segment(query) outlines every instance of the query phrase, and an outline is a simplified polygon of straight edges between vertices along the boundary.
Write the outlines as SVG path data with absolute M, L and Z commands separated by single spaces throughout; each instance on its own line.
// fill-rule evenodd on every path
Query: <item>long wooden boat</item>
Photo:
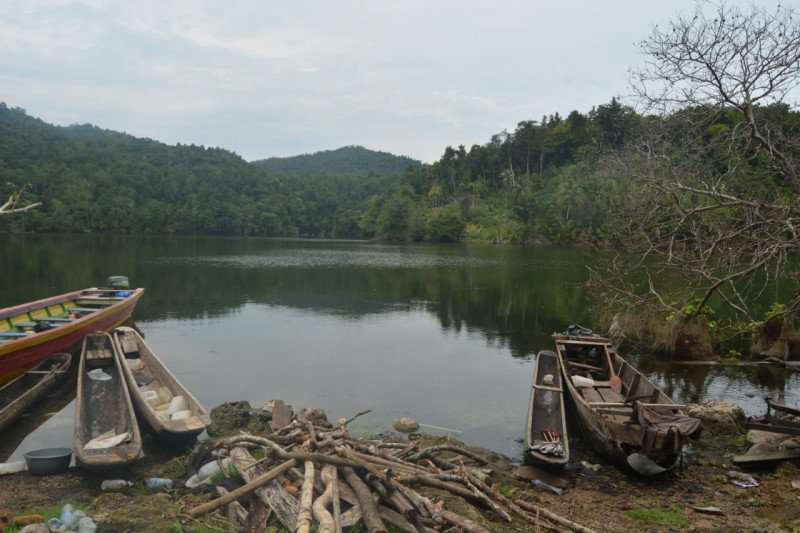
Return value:
M 700 421 L 685 415 L 682 410 L 685 406 L 677 404 L 643 374 L 618 355 L 608 339 L 597 336 L 573 336 L 553 334 L 565 385 L 575 406 L 578 421 L 585 438 L 597 452 L 618 463 L 629 467 L 643 475 L 659 474 L 674 467 L 679 460 L 682 448 L 688 437 L 698 437 L 700 430 Z
M 160 439 L 173 443 L 180 443 L 193 440 L 211 423 L 210 414 L 190 392 L 169 370 L 146 343 L 135 329 L 127 327 L 119 327 L 114 330 L 113 335 L 122 368 L 135 406 L 140 414 L 152 428 Z
M 525 446 L 525 459 L 547 468 L 561 468 L 569 461 L 569 446 L 563 394 L 562 378 L 558 357 L 553 351 L 543 350 L 538 353 L 535 361 L 528 410 L 524 442 Z
M 82 346 L 79 369 L 75 416 L 74 449 L 77 465 L 94 471 L 107 471 L 125 467 L 137 460 L 142 451 L 142 442 L 125 377 L 120 366 L 115 344 L 110 334 L 102 331 L 86 335 Z
M 56 385 L 66 377 L 72 357 L 69 353 L 58 353 L 49 357 L 0 388 L 0 433 L 17 418 Z
M 144 293 L 144 289 L 88 288 L 6 308 L 0 310 L 0 385 L 9 381 L 54 353 L 75 351 L 87 333 L 103 330 L 108 331 L 122 324 L 129 319 L 138 301 Z

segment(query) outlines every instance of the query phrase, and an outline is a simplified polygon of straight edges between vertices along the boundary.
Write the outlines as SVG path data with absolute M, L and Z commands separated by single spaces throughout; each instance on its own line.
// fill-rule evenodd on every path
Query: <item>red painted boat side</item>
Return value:
M 143 288 L 133 289 L 131 295 L 122 300 L 56 328 L 32 334 L 26 337 L 0 344 L 0 386 L 54 353 L 61 352 L 71 352 L 78 348 L 86 334 L 100 330 L 108 331 L 122 324 L 130 318 L 137 302 L 144 292 Z M 0 310 L 0 315 L 11 316 L 27 310 L 37 309 L 55 303 L 75 299 L 82 291 L 74 292 Z

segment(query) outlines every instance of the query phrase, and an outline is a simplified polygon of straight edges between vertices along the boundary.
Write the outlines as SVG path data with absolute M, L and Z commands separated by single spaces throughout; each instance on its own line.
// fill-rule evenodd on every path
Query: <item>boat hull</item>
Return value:
M 529 400 L 524 442 L 526 462 L 552 470 L 560 469 L 569 462 L 569 444 L 566 420 L 562 379 L 557 355 L 550 350 L 542 350 L 536 357 Z M 551 434 L 557 434 L 563 454 L 559 456 L 541 452 L 541 447 L 552 445 Z M 546 383 L 548 374 L 550 383 Z
M 132 400 L 137 412 L 149 425 L 162 443 L 177 446 L 191 444 L 211 423 L 210 414 L 182 383 L 176 378 L 155 354 L 134 328 L 121 327 L 112 332 L 119 359 L 119 365 L 125 377 Z M 146 375 L 155 380 L 148 385 L 149 390 L 162 387 L 169 389 L 173 396 L 183 396 L 187 409 L 191 412 L 191 416 L 184 419 L 173 420 L 160 417 L 158 412 L 146 400 L 136 381 L 136 375 Z M 126 362 L 128 354 L 133 359 L 138 359 L 143 365 L 141 371 L 133 372 Z
M 142 450 L 142 443 L 138 425 L 125 378 L 120 367 L 115 345 L 110 335 L 104 331 L 88 335 L 84 340 L 80 360 L 75 414 L 74 449 L 76 464 L 85 469 L 98 472 L 110 472 L 128 467 L 138 460 Z M 129 438 L 116 445 L 91 449 L 86 445 L 107 432 L 117 435 L 128 433 Z M 95 355 L 94 363 L 112 378 L 104 380 L 94 380 L 89 377 L 89 353 Z
M 15 419 L 27 410 L 43 396 L 65 378 L 71 362 L 72 356 L 66 352 L 52 356 L 34 367 L 31 372 L 20 376 L 0 388 L 0 432 L 13 423 Z
M 615 352 L 607 339 L 599 337 L 573 337 L 554 335 L 563 381 L 574 409 L 582 435 L 592 449 L 605 458 L 625 468 L 646 475 L 654 475 L 673 468 L 680 460 L 680 452 L 684 438 L 668 431 L 659 431 L 654 434 L 652 444 L 645 453 L 642 427 L 633 419 L 637 403 L 632 398 L 648 399 L 646 405 L 681 416 L 678 406 L 652 382 Z M 584 353 L 595 347 L 606 357 L 590 364 L 573 360 L 575 352 L 568 358 L 567 354 L 574 348 L 578 348 L 578 353 Z M 600 381 L 593 381 L 587 376 L 581 376 L 593 382 L 579 389 L 573 382 L 572 377 L 588 370 L 600 370 Z M 612 386 L 614 377 L 618 380 L 618 391 Z
M 84 337 L 91 332 L 100 331 L 108 331 L 124 323 L 129 320 L 138 301 L 144 293 L 144 288 L 132 290 L 130 295 L 94 312 L 49 330 L 33 333 L 25 337 L 0 343 L 0 385 L 8 382 L 54 353 L 63 352 L 72 352 L 78 349 Z M 7 321 L 12 317 L 81 298 L 82 290 L 0 310 L 0 321 Z

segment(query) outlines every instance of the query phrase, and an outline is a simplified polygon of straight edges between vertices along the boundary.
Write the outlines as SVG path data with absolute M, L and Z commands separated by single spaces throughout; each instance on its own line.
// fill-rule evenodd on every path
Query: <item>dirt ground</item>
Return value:
M 686 453 L 683 467 L 654 478 L 643 479 L 627 475 L 615 467 L 601 462 L 577 442 L 572 445 L 574 459 L 561 474 L 570 484 L 562 496 L 535 490 L 527 481 L 516 479 L 512 473 L 516 465 L 511 459 L 483 450 L 476 450 L 492 460 L 492 483 L 506 495 L 533 503 L 599 532 L 627 532 L 636 531 L 759 532 L 800 531 L 800 489 L 792 488 L 792 481 L 800 480 L 800 467 L 787 463 L 780 464 L 775 470 L 755 473 L 761 480 L 760 486 L 747 489 L 735 486 L 726 474 L 732 470 L 731 455 L 741 452 L 742 437 L 708 437 L 700 440 Z M 51 517 L 66 501 L 82 509 L 98 523 L 98 531 L 228 531 L 227 517 L 219 512 L 195 520 L 188 517 L 185 511 L 213 497 L 208 493 L 194 493 L 183 488 L 159 494 L 137 485 L 114 492 L 100 492 L 101 478 L 73 468 L 63 475 L 36 477 L 26 473 L 0 476 L 0 508 L 18 515 L 45 511 Z M 180 477 L 185 471 L 185 454 L 161 452 L 151 437 L 146 437 L 147 456 L 128 472 L 115 476 L 138 482 L 151 476 Z M 455 497 L 421 488 L 420 492 L 432 498 L 442 497 L 447 508 L 477 521 L 493 532 L 536 531 L 535 525 L 516 520 L 510 524 L 501 523 L 491 512 L 476 508 Z M 701 507 L 716 506 L 723 512 L 722 516 L 708 515 L 692 510 L 692 506 Z M 596 473 L 581 466 L 581 462 L 602 465 Z M 271 531 L 283 531 L 278 524 Z

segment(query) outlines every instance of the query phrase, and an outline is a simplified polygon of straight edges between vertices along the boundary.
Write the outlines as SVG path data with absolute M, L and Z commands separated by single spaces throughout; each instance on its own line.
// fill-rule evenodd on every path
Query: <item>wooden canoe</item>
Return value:
M 58 353 L 49 357 L 0 388 L 0 432 L 1 432 L 43 396 L 66 377 L 72 358 L 69 353 Z
M 563 398 L 562 378 L 558 357 L 553 351 L 543 350 L 538 353 L 535 361 L 529 403 L 524 443 L 526 460 L 548 468 L 561 468 L 569 461 L 569 445 Z
M 193 440 L 211 423 L 210 414 L 190 392 L 169 370 L 146 343 L 136 330 L 128 327 L 121 327 L 114 330 L 113 335 L 114 339 L 133 402 L 139 413 L 153 429 L 159 438 L 165 441 L 179 443 Z M 178 403 L 178 397 L 182 397 L 185 407 L 177 418 L 169 413 L 170 405 Z
M 97 471 L 111 471 L 129 466 L 139 458 L 142 448 L 141 437 L 124 375 L 120 367 L 115 344 L 110 334 L 101 331 L 86 335 L 82 346 L 79 370 L 75 415 L 74 450 L 77 464 L 87 469 Z M 87 363 L 89 354 L 100 366 L 91 369 Z M 111 379 L 95 379 L 101 372 Z
M 665 393 L 638 370 L 618 355 L 608 339 L 597 336 L 570 336 L 555 334 L 554 339 L 565 386 L 575 406 L 579 425 L 585 438 L 598 453 L 641 474 L 652 475 L 661 473 L 674 467 L 679 460 L 682 448 L 688 437 L 698 437 L 700 429 L 699 420 L 685 416 L 682 410 L 685 406 L 675 404 Z
M 122 324 L 129 319 L 139 299 L 145 291 L 141 288 L 128 290 L 97 288 L 88 288 L 6 308 L 0 310 L 0 385 L 9 381 L 54 353 L 76 351 L 87 334 L 102 330 L 108 331 Z

